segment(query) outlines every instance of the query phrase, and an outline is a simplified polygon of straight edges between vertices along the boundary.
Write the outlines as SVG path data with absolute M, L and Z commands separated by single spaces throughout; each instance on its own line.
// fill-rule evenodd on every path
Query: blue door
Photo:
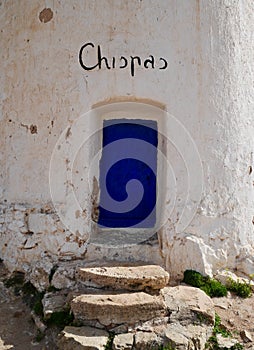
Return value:
M 155 226 L 156 220 L 156 185 L 157 163 L 157 149 L 158 141 L 157 122 L 150 120 L 136 120 L 121 119 L 117 120 L 105 120 L 103 126 L 103 145 L 102 154 L 100 162 L 100 199 L 98 224 L 102 227 L 117 228 L 135 227 L 142 228 L 151 228 Z

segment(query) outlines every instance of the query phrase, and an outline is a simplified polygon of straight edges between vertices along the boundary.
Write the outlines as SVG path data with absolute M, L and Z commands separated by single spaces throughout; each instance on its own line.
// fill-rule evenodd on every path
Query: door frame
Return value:
M 95 105 L 92 111 L 89 126 L 90 132 L 96 135 L 90 145 L 90 153 L 92 158 L 94 154 L 102 149 L 103 139 L 103 126 L 104 120 L 120 119 L 135 120 L 153 120 L 157 122 L 158 134 L 157 173 L 156 214 L 156 223 L 154 228 L 137 228 L 133 227 L 123 228 L 113 228 L 99 227 L 96 221 L 96 215 L 92 213 L 98 208 L 100 195 L 99 180 L 99 156 L 96 166 L 93 187 L 91 190 L 91 239 L 91 243 L 100 244 L 100 238 L 104 236 L 106 240 L 108 235 L 115 236 L 116 241 L 121 234 L 124 239 L 128 237 L 126 244 L 136 244 L 136 237 L 140 241 L 144 241 L 150 238 L 161 226 L 161 221 L 164 216 L 167 176 L 167 168 L 164 163 L 162 157 L 167 157 L 167 141 L 163 135 L 167 127 L 166 111 L 162 104 L 155 101 L 149 100 L 132 101 L 126 101 L 116 101 L 112 103 L 107 102 Z

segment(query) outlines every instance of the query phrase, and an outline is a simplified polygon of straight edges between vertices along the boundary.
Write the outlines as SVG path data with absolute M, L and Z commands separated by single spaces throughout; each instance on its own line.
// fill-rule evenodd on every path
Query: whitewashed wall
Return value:
M 44 270 L 48 273 L 56 262 L 77 259 L 87 261 L 109 259 L 150 261 L 164 265 L 176 279 L 187 267 L 211 274 L 221 267 L 236 268 L 246 273 L 253 273 L 254 224 L 253 167 L 254 126 L 253 119 L 253 64 L 252 34 L 253 28 L 253 1 L 215 0 L 208 1 L 162 0 L 127 1 L 123 0 L 65 1 L 9 0 L 1 3 L 1 152 L 1 176 L 0 193 L 1 207 L 0 242 L 1 256 L 11 269 L 22 269 L 35 275 Z M 166 106 L 167 111 L 181 122 L 189 132 L 196 144 L 201 158 L 204 174 L 204 189 L 200 205 L 193 221 L 183 232 L 175 233 L 176 210 L 159 233 L 159 244 L 141 245 L 126 249 L 86 247 L 87 236 L 73 233 L 65 229 L 55 212 L 51 202 L 48 177 L 50 161 L 55 144 L 63 131 L 74 123 L 76 119 L 102 101 L 120 101 L 124 99 L 154 101 Z M 111 57 L 138 55 L 145 58 L 151 55 L 168 58 L 167 70 L 137 68 L 132 78 L 129 69 L 120 69 L 84 71 L 78 61 L 79 50 L 87 41 L 101 46 L 104 55 Z M 84 197 L 85 201 L 84 227 L 90 230 L 91 194 L 87 185 Z

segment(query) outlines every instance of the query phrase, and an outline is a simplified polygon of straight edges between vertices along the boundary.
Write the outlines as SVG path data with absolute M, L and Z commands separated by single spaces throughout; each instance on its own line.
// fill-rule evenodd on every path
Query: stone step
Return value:
M 75 319 L 84 323 L 85 324 L 94 325 L 98 324 L 104 327 L 125 324 L 132 325 L 140 321 L 146 321 L 153 318 L 163 316 L 166 314 L 166 307 L 163 299 L 159 296 L 155 296 L 142 292 L 135 292 L 131 293 L 107 294 L 94 295 L 96 294 L 88 294 L 80 295 L 74 298 L 71 303 L 71 308 L 73 312 Z
M 80 268 L 78 271 L 78 277 L 86 286 L 90 286 L 100 288 L 109 288 L 118 290 L 139 291 L 147 290 L 149 289 L 154 290 L 158 290 L 164 288 L 168 284 L 169 280 L 169 274 L 162 267 L 155 265 L 140 265 L 138 266 L 113 266 Z
M 77 327 L 67 326 L 61 333 L 57 342 L 58 348 L 62 350 L 105 350 L 106 345 L 108 341 L 109 334 L 104 330 L 94 328 L 90 327 Z

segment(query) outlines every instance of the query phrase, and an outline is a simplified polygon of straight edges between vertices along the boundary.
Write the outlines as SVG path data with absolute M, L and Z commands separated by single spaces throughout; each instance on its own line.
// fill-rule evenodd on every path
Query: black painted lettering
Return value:
M 108 63 L 108 62 L 107 58 L 102 56 L 101 53 L 101 49 L 99 44 L 98 47 L 98 65 L 100 70 L 102 66 L 102 62 L 103 60 L 107 69 L 111 69 Z
M 134 77 L 135 73 L 135 61 L 136 59 L 139 66 L 141 65 L 141 58 L 137 56 L 130 56 L 131 58 L 131 76 Z
M 148 56 L 151 58 L 147 58 L 144 62 L 144 66 L 145 68 L 149 68 L 148 66 L 149 64 L 152 66 L 150 67 L 154 69 L 155 59 L 154 61 L 154 56 L 152 55 Z
M 120 64 L 119 68 L 126 68 L 128 64 L 128 60 L 123 56 L 121 56 L 120 59 L 121 62 L 123 59 L 124 62 L 122 66 Z
M 112 60 L 112 68 L 115 68 L 115 57 L 113 57 Z
M 150 55 L 143 61 L 142 57 L 136 56 L 129 56 L 127 57 L 123 56 L 119 57 L 111 56 L 108 58 L 102 55 L 102 50 L 100 45 L 97 46 L 97 60 L 96 64 L 92 65 L 87 65 L 88 55 L 89 50 L 93 50 L 92 52 L 96 57 L 96 51 L 94 50 L 95 46 L 92 42 L 88 42 L 83 45 L 80 49 L 79 54 L 79 62 L 82 68 L 87 71 L 93 70 L 96 68 L 102 69 L 104 67 L 109 70 L 117 67 L 121 69 L 126 68 L 130 63 L 130 72 L 132 77 L 134 77 L 137 66 L 142 66 L 146 69 L 155 69 L 164 70 L 168 68 L 168 63 L 166 59 L 162 57 L 158 58 L 153 56 L 154 55 Z
M 87 43 L 83 45 L 80 50 L 79 55 L 79 62 L 81 66 L 84 70 L 91 70 L 95 69 L 98 65 L 98 62 L 96 65 L 92 66 L 86 66 L 83 60 L 83 52 L 86 47 L 90 46 L 94 48 L 94 44 L 92 43 Z
M 167 59 L 161 58 L 160 57 L 160 61 L 162 61 L 164 63 L 163 66 L 162 66 L 158 69 L 166 69 L 168 65 L 167 61 L 165 60 Z

